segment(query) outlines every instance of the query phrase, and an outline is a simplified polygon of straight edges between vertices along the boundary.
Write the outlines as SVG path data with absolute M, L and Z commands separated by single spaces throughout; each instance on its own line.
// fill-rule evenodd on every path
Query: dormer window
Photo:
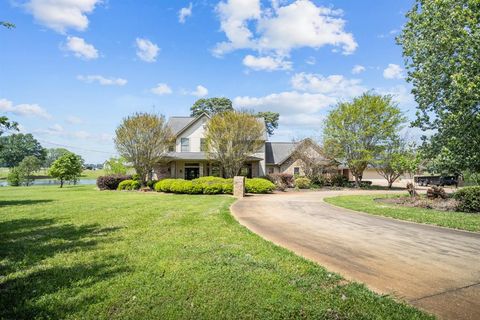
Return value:
M 190 151 L 190 147 L 189 138 L 181 138 L 181 152 L 188 152 Z

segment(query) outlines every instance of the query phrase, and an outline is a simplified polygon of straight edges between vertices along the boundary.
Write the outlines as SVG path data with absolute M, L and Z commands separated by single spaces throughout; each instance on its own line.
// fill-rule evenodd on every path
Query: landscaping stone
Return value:
M 233 195 L 238 198 L 243 198 L 245 195 L 245 177 L 241 176 L 235 176 L 233 181 L 234 185 L 234 190 Z

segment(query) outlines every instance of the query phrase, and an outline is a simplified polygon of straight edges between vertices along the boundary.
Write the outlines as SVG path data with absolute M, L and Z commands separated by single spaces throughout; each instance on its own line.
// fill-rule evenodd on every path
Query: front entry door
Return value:
M 192 180 L 198 178 L 199 178 L 199 168 L 185 168 L 185 179 L 188 180 Z

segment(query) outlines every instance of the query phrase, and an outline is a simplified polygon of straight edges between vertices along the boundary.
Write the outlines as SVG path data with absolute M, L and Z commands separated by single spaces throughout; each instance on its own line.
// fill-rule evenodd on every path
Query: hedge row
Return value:
M 117 188 L 117 190 L 139 190 L 141 186 L 140 182 L 136 180 L 125 180 L 121 182 L 120 182 Z
M 202 177 L 194 180 L 172 179 L 164 179 L 155 184 L 155 190 L 159 192 L 164 192 L 184 194 L 233 194 L 233 179 L 227 179 L 215 177 Z M 275 185 L 266 179 L 258 178 L 251 179 L 246 179 L 246 193 L 269 193 L 275 190 Z

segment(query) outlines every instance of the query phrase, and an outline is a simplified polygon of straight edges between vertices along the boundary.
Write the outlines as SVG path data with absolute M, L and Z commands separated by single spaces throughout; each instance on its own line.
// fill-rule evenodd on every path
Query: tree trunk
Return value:
M 356 188 L 360 188 L 361 182 L 360 176 L 358 175 L 353 176 L 355 177 L 355 186 Z
M 60 188 L 63 188 L 64 180 L 65 179 L 60 179 Z

